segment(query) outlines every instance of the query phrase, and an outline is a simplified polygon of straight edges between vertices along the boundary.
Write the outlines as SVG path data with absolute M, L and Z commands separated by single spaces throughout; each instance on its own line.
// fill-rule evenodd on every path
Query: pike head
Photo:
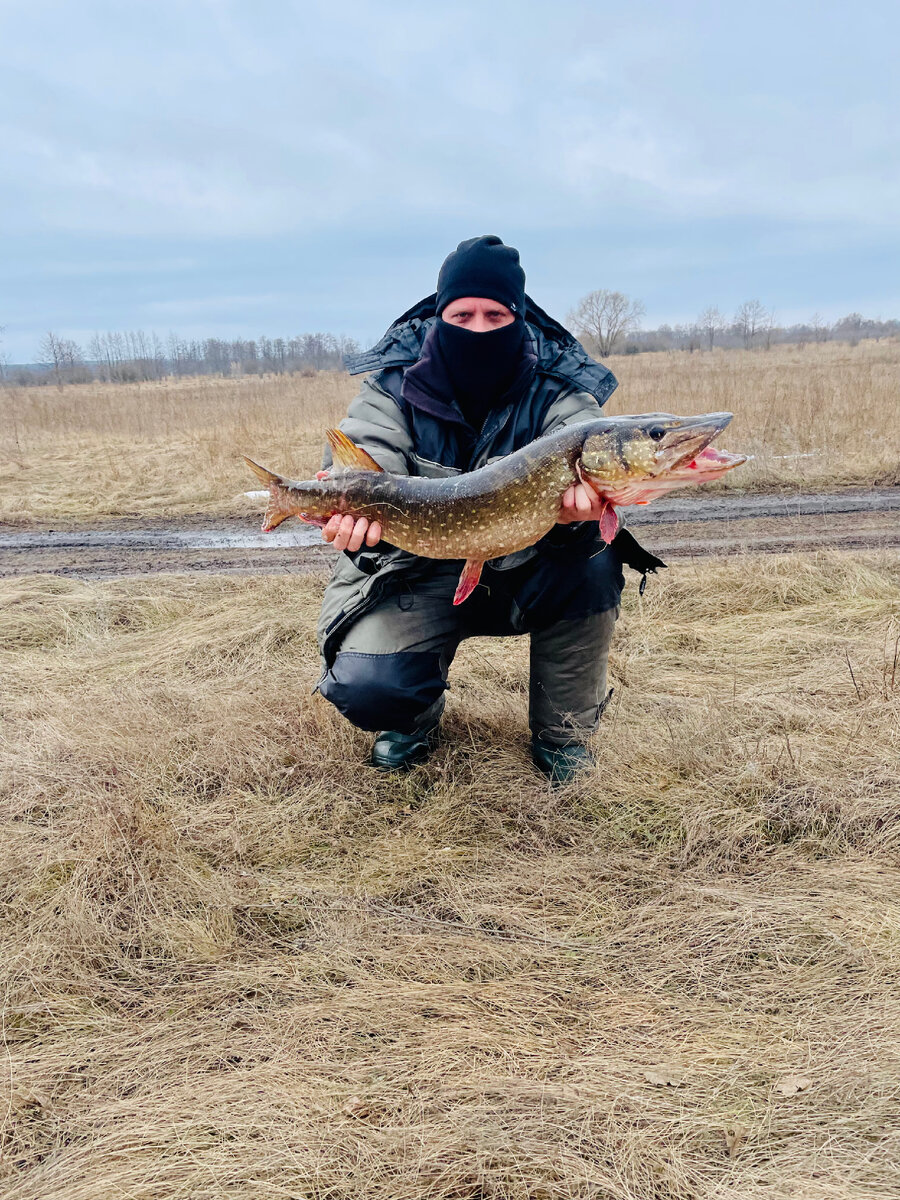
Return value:
M 578 464 L 579 477 L 613 505 L 642 504 L 679 487 L 709 482 L 746 461 L 746 457 L 714 449 L 710 444 L 732 420 L 732 414 L 724 412 L 691 417 L 682 417 L 661 413 L 619 417 L 610 421 L 608 427 L 586 437 Z

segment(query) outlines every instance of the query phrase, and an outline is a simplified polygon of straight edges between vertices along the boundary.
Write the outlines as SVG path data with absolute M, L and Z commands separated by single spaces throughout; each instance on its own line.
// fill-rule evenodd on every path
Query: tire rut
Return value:
M 318 530 L 292 521 L 267 536 L 258 531 L 258 517 L 193 517 L 107 520 L 90 525 L 60 521 L 0 526 L 0 577 L 46 574 L 89 579 L 110 578 L 167 572 L 260 574 L 325 571 L 333 560 L 333 551 L 321 543 Z M 647 508 L 627 509 L 627 523 L 654 554 L 674 558 L 800 551 L 834 548 L 851 551 L 900 547 L 900 488 L 790 495 L 720 495 L 667 499 Z

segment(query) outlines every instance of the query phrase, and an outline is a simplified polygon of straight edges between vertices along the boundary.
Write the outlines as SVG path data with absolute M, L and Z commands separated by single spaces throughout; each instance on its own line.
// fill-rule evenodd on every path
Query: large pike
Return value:
M 594 489 L 604 502 L 599 533 L 608 544 L 618 529 L 617 506 L 643 504 L 678 487 L 710 482 L 747 459 L 711 448 L 711 442 L 730 422 L 732 413 L 716 413 L 693 417 L 656 414 L 595 419 L 562 427 L 499 460 L 468 473 L 440 479 L 389 474 L 338 429 L 326 431 L 337 469 L 325 479 L 298 482 L 285 479 L 248 459 L 244 459 L 270 491 L 263 531 L 271 531 L 291 515 L 322 526 L 336 512 L 379 522 L 387 542 L 421 556 L 438 559 L 466 559 L 453 602 L 459 605 L 477 585 L 484 561 L 531 546 L 556 524 L 566 488 L 579 480 Z

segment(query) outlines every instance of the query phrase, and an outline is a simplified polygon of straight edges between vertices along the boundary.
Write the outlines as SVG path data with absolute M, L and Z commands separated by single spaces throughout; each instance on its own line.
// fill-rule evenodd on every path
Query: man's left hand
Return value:
M 561 509 L 557 520 L 559 524 L 566 524 L 583 521 L 600 521 L 606 502 L 592 489 L 579 482 L 569 486 L 563 496 Z

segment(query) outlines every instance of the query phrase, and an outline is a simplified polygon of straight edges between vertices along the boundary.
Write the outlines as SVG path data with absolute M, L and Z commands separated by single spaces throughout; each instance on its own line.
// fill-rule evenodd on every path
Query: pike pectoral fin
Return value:
M 363 449 L 357 445 L 339 429 L 333 428 L 326 430 L 326 436 L 336 463 L 345 468 L 383 472 L 383 468 Z
M 478 584 L 484 563 L 482 560 L 466 560 L 453 599 L 453 605 L 459 605 L 469 596 Z
M 599 524 L 601 537 L 608 545 L 614 539 L 618 531 L 619 523 L 614 504 L 607 502 L 603 509 Z

